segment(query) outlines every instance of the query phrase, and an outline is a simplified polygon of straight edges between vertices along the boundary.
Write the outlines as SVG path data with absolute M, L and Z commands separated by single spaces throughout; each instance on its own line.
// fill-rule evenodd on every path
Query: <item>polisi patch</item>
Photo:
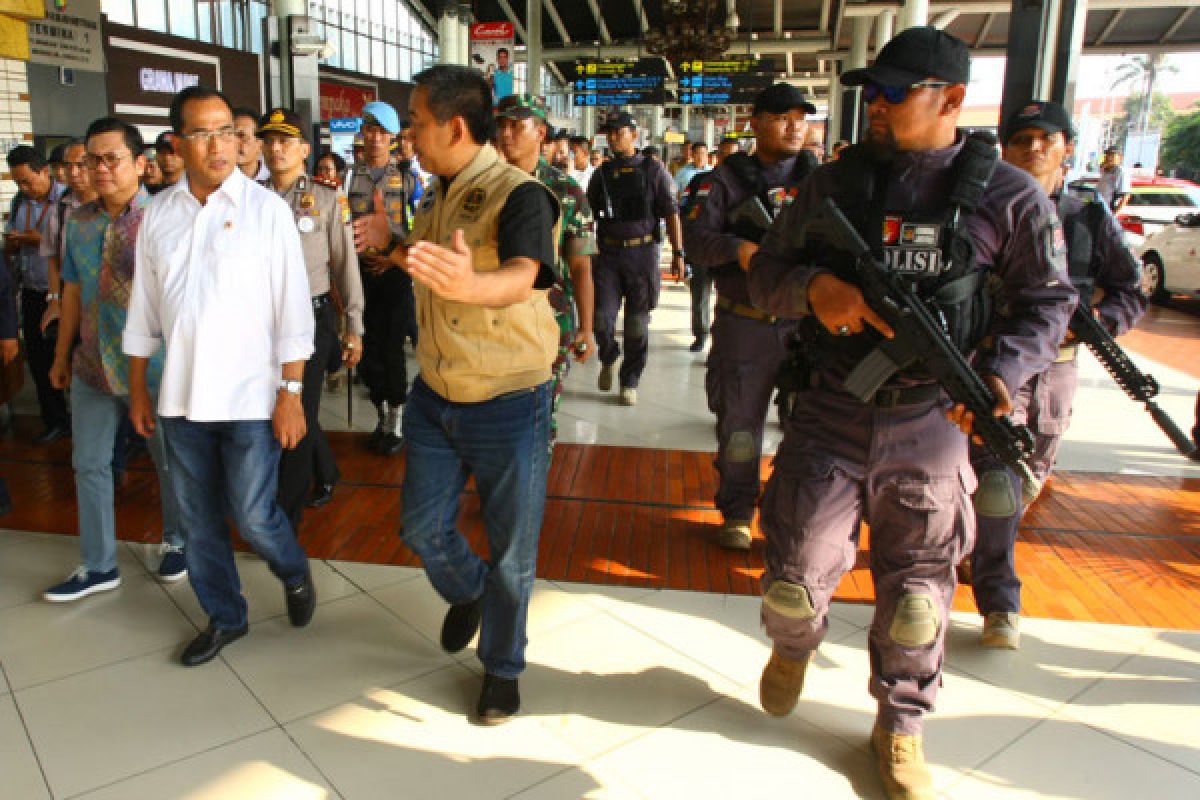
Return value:
M 942 272 L 941 252 L 935 248 L 884 247 L 885 262 L 890 272 L 898 274 L 921 276 L 936 276 Z

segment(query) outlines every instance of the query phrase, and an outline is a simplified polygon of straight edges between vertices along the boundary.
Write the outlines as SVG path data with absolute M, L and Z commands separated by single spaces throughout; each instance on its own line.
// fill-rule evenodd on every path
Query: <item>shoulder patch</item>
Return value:
M 486 197 L 486 191 L 481 187 L 477 187 L 468 191 L 465 196 L 462 205 L 462 209 L 465 213 L 472 214 L 476 213 L 481 209 Z

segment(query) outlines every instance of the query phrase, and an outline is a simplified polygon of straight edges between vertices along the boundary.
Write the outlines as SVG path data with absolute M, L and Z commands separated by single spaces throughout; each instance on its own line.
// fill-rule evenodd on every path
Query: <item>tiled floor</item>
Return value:
M 312 626 L 295 631 L 286 622 L 280 588 L 261 561 L 242 553 L 238 561 L 251 611 L 251 634 L 204 668 L 184 669 L 175 662 L 179 649 L 205 622 L 187 583 L 164 587 L 153 580 L 154 551 L 135 540 L 121 543 L 121 590 L 64 607 L 37 600 L 79 557 L 70 522 L 74 500 L 66 445 L 35 454 L 12 443 L 0 444 L 0 471 L 15 488 L 20 526 L 40 533 L 0 530 L 0 799 L 103 798 L 114 800 L 305 798 L 577 798 L 882 797 L 867 746 L 874 711 L 866 686 L 868 605 L 838 603 L 797 712 L 783 720 L 768 718 L 757 708 L 757 679 L 768 652 L 752 591 L 757 565 L 719 568 L 700 532 L 709 521 L 711 419 L 704 407 L 702 357 L 687 353 L 686 293 L 669 286 L 655 324 L 656 345 L 638 409 L 623 409 L 594 390 L 595 365 L 578 368 L 565 401 L 564 439 L 553 480 L 546 530 L 589 531 L 562 569 L 553 568 L 566 540 L 547 534 L 533 607 L 522 716 L 500 729 L 473 727 L 463 715 L 477 697 L 480 669 L 471 649 L 448 657 L 435 644 L 444 607 L 417 568 L 374 563 L 402 560 L 395 537 L 397 460 L 345 458 L 346 482 L 331 506 L 309 517 L 320 606 Z M 975 614 L 957 611 L 949 634 L 945 684 L 927 729 L 927 753 L 943 798 L 1200 798 L 1200 616 L 1189 625 L 1190 601 L 1200 590 L 1194 466 L 1177 456 L 1144 414 L 1117 393 L 1094 362 L 1086 362 L 1075 422 L 1061 457 L 1062 474 L 1027 522 L 1019 555 L 1048 619 L 1025 619 L 1020 652 L 981 651 Z M 155 533 L 153 474 L 138 471 L 124 494 L 119 526 L 126 539 L 146 540 Z M 1164 406 L 1189 427 L 1195 375 L 1138 357 L 1164 384 Z M 675 560 L 620 545 L 623 526 L 682 536 Z M 331 430 L 347 428 L 344 395 L 329 395 L 324 414 Z M 842 596 L 870 598 L 865 577 L 850 575 Z M 1125 618 L 1169 628 L 1082 623 Z M 1200 324 L 1168 314 L 1165 322 L 1191 332 Z M 353 428 L 373 425 L 360 399 Z

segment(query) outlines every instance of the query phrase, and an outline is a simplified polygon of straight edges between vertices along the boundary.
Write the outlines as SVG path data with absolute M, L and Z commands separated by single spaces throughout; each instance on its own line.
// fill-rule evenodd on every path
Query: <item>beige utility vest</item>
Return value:
M 529 299 L 499 309 L 444 300 L 422 285 L 413 283 L 419 329 L 417 356 L 421 377 L 430 388 L 448 401 L 465 403 L 482 402 L 510 392 L 534 387 L 549 380 L 558 349 L 559 329 L 545 290 L 534 289 Z M 530 181 L 542 186 L 533 176 L 503 161 L 491 145 L 485 145 L 443 192 L 443 183 L 437 181 L 417 211 L 409 241 L 427 240 L 452 249 L 455 229 L 463 229 L 476 273 L 498 270 L 498 219 L 509 194 L 519 185 Z M 559 222 L 555 224 L 552 240 L 557 243 Z

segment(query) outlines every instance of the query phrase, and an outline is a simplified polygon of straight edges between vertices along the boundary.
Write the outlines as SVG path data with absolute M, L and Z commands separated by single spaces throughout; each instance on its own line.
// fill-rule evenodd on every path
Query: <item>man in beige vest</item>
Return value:
M 417 357 L 420 372 L 404 410 L 403 429 L 408 454 L 401 509 L 403 541 L 421 557 L 432 585 L 450 605 L 440 639 L 448 653 L 464 649 L 482 624 L 477 654 L 487 671 L 477 709 L 479 720 L 490 725 L 505 721 L 519 710 L 517 679 L 525 666 L 527 608 L 533 586 L 549 459 L 552 366 L 558 351 L 559 329 L 546 294 L 555 281 L 558 205 L 550 191 L 533 176 L 504 162 L 489 143 L 494 130 L 490 89 L 482 73 L 467 67 L 440 64 L 417 75 L 409 109 L 419 162 L 435 176 L 417 211 L 408 245 L 394 248 L 389 257 L 413 277 L 419 331 Z M 491 556 L 485 562 L 455 527 L 461 489 L 472 474 L 478 488 Z

